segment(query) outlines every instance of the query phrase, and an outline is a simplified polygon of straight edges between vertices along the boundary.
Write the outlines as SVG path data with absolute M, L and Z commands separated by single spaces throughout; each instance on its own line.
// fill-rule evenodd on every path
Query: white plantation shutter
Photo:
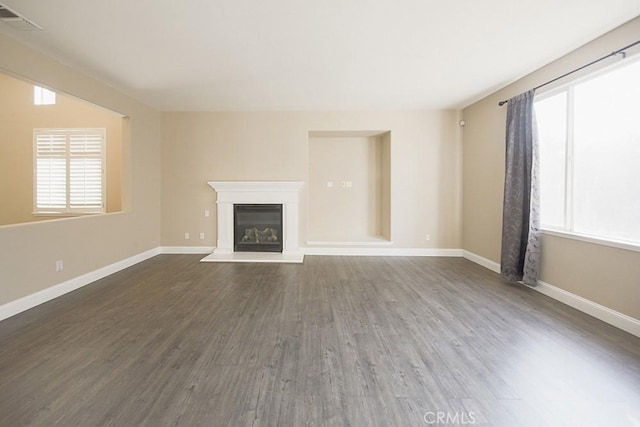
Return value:
M 94 208 L 101 209 L 102 205 L 102 159 L 103 135 L 97 134 L 75 134 L 70 136 L 69 142 L 70 162 L 70 208 Z
M 44 134 L 36 134 L 35 148 L 36 156 L 36 208 L 57 210 L 66 208 L 66 183 L 67 179 L 66 164 L 66 139 L 64 135 Z
M 36 185 L 35 208 L 36 212 L 68 213 L 99 213 L 104 211 L 104 179 L 103 166 L 105 155 L 105 129 L 74 129 L 70 130 L 50 129 L 35 130 L 35 143 Z

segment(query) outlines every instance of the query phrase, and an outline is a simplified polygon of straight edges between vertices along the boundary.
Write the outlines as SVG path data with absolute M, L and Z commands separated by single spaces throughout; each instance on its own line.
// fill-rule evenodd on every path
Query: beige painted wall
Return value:
M 498 107 L 496 102 L 514 96 L 584 64 L 636 41 L 640 32 L 640 17 L 636 19 L 495 93 L 464 109 L 463 114 L 466 124 L 464 129 L 463 228 L 463 248 L 495 262 L 500 262 L 502 206 L 505 149 L 504 142 L 506 107 Z M 553 236 L 544 235 L 542 245 L 541 280 L 640 320 L 640 252 L 625 250 Z
M 0 208 L 0 225 L 46 220 L 53 217 L 33 216 L 33 131 L 37 128 L 105 128 L 107 133 L 107 153 L 106 212 L 118 212 L 121 208 L 121 204 L 122 116 L 62 94 L 58 94 L 56 104 L 39 106 L 33 104 L 33 85 L 0 72 L 0 161 L 0 200 L 4 200 Z
M 309 137 L 309 210 L 308 239 L 315 241 L 366 241 L 369 237 L 383 237 L 383 179 L 389 180 L 389 175 L 383 177 L 383 165 L 384 155 L 382 135 L 366 137 Z M 352 186 L 342 186 L 343 182 L 350 182 Z M 328 181 L 332 183 L 332 187 L 327 186 Z
M 12 301 L 159 246 L 160 222 L 160 114 L 149 108 L 79 72 L 51 59 L 0 34 L 0 71 L 53 88 L 130 117 L 125 123 L 124 136 L 131 129 L 131 136 L 123 140 L 123 212 L 96 216 L 63 219 L 7 226 L 0 226 L 0 305 Z M 64 271 L 55 273 L 55 260 L 64 260 Z
M 214 180 L 298 180 L 306 183 L 301 194 L 300 244 L 305 245 L 308 239 L 309 139 L 309 131 L 387 130 L 391 132 L 390 157 L 390 233 L 394 246 L 404 248 L 459 248 L 461 244 L 461 145 L 458 123 L 459 111 L 445 111 L 337 112 L 207 112 L 163 113 L 162 150 L 162 245 L 215 246 L 215 193 L 205 182 Z M 205 240 L 193 239 L 201 232 L 205 233 Z M 203 217 L 205 208 L 211 211 L 212 217 Z M 183 236 L 187 231 L 193 237 L 186 242 Z M 426 233 L 431 233 L 431 241 L 426 241 Z

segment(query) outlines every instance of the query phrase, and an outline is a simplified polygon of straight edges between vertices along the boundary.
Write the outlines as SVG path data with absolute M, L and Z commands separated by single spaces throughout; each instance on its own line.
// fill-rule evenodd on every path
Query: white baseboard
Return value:
M 640 320 L 631 317 L 602 305 L 539 280 L 537 286 L 528 286 L 528 287 L 574 308 L 636 336 L 640 338 Z
M 307 255 L 340 256 L 425 256 L 448 257 L 463 257 L 462 249 L 441 249 L 419 248 L 398 248 L 376 247 L 305 247 L 300 249 Z
M 213 253 L 214 247 L 202 246 L 164 246 L 160 247 L 160 254 L 208 254 Z
M 633 335 L 640 337 L 640 320 L 634 318 L 582 297 L 542 281 L 538 280 L 538 286 L 528 286 L 529 288 L 565 304 L 594 317 L 604 322 L 614 326 Z M 463 257 L 497 273 L 500 273 L 500 264 L 465 250 Z
M 459 249 L 439 249 L 417 248 L 399 248 L 377 247 L 319 247 L 303 247 L 299 250 L 306 255 L 348 256 L 430 256 L 453 257 L 463 257 L 463 252 Z M 216 247 L 168 246 L 163 246 L 159 249 L 161 254 L 211 254 Z
M 213 251 L 213 247 L 158 247 L 133 256 L 21 298 L 4 304 L 0 306 L 0 321 L 32 308 L 53 299 L 150 258 L 159 254 L 208 254 Z M 319 247 L 311 248 L 301 248 L 306 255 L 361 256 L 428 256 L 463 257 L 492 271 L 499 273 L 500 269 L 499 264 L 466 250 L 454 249 L 394 248 L 327 248 Z M 530 288 L 636 336 L 640 337 L 640 320 L 631 317 L 547 283 L 539 280 L 538 285 Z
M 474 253 L 464 250 L 463 251 L 463 257 L 490 270 L 499 274 L 500 272 L 500 264 L 497 263 L 486 258 L 480 256 Z
M 354 241 L 316 241 L 310 240 L 306 241 L 307 246 L 319 246 L 323 247 L 342 246 L 389 246 L 393 245 L 393 242 L 381 237 L 379 238 L 371 238 L 370 240 Z
M 0 321 L 32 308 L 53 299 L 87 285 L 93 282 L 155 256 L 161 253 L 158 247 L 144 252 L 101 268 L 66 281 L 10 302 L 4 304 L 0 306 Z

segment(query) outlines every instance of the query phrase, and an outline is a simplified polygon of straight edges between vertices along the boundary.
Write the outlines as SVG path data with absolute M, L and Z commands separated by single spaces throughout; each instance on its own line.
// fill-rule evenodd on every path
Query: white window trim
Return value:
M 566 153 L 565 160 L 566 164 L 565 171 L 565 224 L 566 228 L 560 229 L 540 223 L 540 229 L 543 234 L 621 249 L 640 252 L 640 242 L 626 241 L 604 236 L 598 236 L 583 234 L 573 231 L 573 200 L 568 196 L 573 183 L 573 104 L 573 90 L 575 86 L 608 73 L 616 69 L 640 60 L 640 52 L 613 64 L 601 68 L 593 72 L 536 94 L 534 102 L 557 95 L 562 92 L 567 92 L 567 140 L 565 144 Z
M 638 252 L 640 252 L 640 244 L 626 241 L 600 237 L 601 236 L 592 236 L 564 230 L 545 228 L 541 228 L 542 233 L 548 235 L 564 238 L 586 242 L 610 247 Z
M 65 217 L 102 214 L 106 213 L 106 196 L 107 198 L 106 180 L 106 128 L 39 128 L 34 129 L 33 140 L 33 210 L 32 214 L 35 216 L 56 216 Z M 38 208 L 37 203 L 37 146 L 36 148 L 37 135 L 42 134 L 56 134 L 54 133 L 67 135 L 72 133 L 81 134 L 100 134 L 102 138 L 101 160 L 102 168 L 101 178 L 102 182 L 101 189 L 102 206 L 98 209 L 94 208 L 70 208 L 70 194 L 69 175 L 67 172 L 66 197 L 66 207 L 60 209 L 42 208 Z M 67 144 L 66 155 L 66 166 L 68 172 L 70 163 L 70 154 L 69 147 Z

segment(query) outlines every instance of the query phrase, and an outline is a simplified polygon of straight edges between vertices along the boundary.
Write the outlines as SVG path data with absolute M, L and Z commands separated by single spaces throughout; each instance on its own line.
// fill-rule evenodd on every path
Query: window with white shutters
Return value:
M 106 133 L 105 129 L 35 129 L 34 134 L 34 163 L 35 167 L 34 200 L 34 213 L 69 214 L 88 214 L 104 212 L 105 189 L 105 179 L 104 168 Z

